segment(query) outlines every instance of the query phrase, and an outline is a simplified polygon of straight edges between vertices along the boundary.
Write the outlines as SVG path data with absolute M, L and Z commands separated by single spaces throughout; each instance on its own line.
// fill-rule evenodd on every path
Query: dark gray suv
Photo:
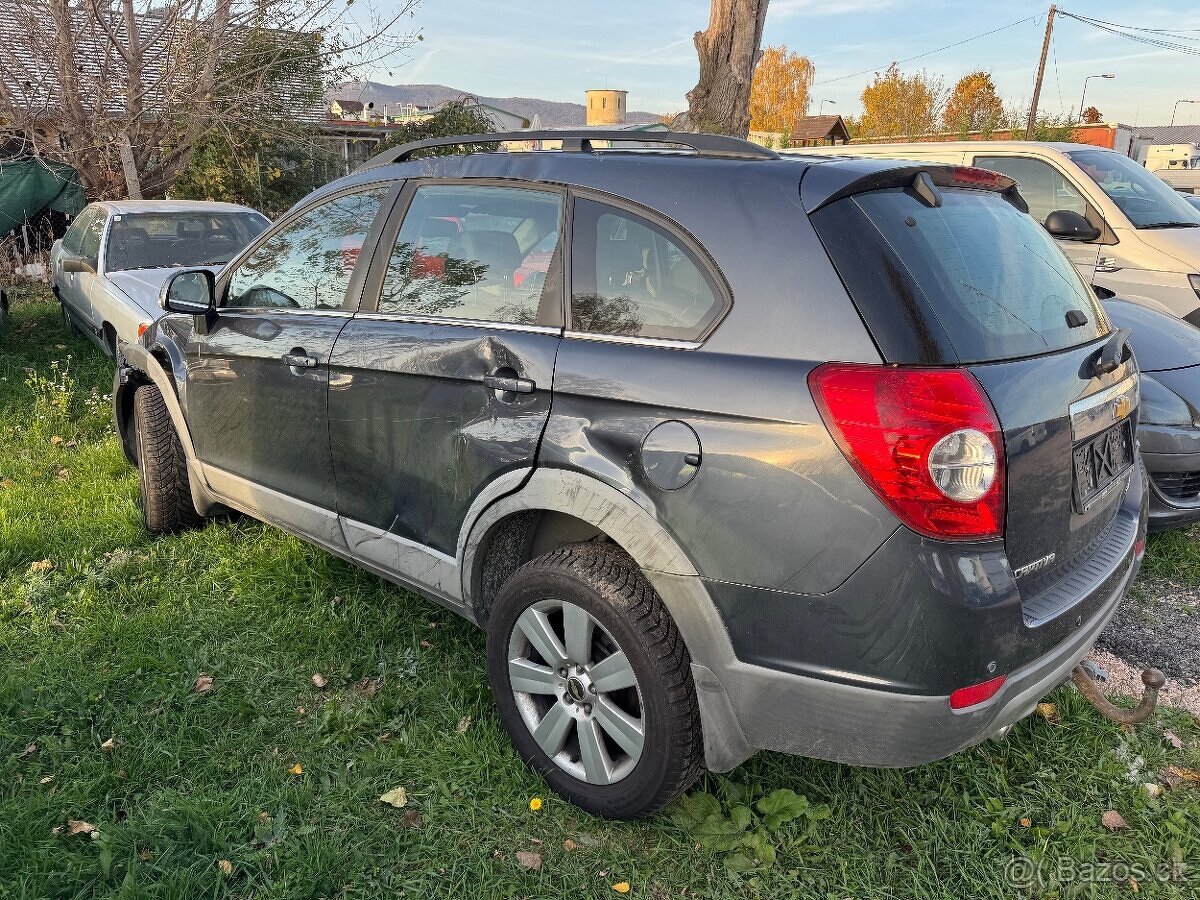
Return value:
M 730 137 L 655 133 L 663 149 L 617 149 L 630 133 L 551 132 L 467 137 L 400 147 L 308 197 L 218 274 L 181 272 L 163 290 L 167 316 L 121 354 L 114 408 L 128 458 L 140 468 L 146 525 L 172 531 L 231 508 L 265 520 L 442 604 L 486 629 L 489 675 L 501 718 L 520 754 L 560 792 L 591 812 L 621 818 L 656 810 L 684 790 L 703 768 L 726 772 L 762 748 L 869 766 L 907 766 L 938 759 L 1007 729 L 1071 673 L 1134 579 L 1144 546 L 1145 494 L 1135 440 L 1139 378 L 1124 339 L 1005 176 L 977 169 L 881 160 L 789 159 Z M 562 141 L 562 151 L 484 152 L 413 158 L 433 146 L 502 139 Z

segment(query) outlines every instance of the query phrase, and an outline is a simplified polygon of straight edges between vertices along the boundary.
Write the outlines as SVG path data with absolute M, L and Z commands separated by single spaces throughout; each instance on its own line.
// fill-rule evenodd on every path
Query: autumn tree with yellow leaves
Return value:
M 982 70 L 971 72 L 960 78 L 951 91 L 942 115 L 942 128 L 947 131 L 962 135 L 975 131 L 987 133 L 995 129 L 1004 117 L 1004 106 L 990 74 Z
M 884 73 L 876 72 L 872 81 L 861 94 L 863 113 L 857 128 L 857 136 L 872 138 L 885 137 L 908 137 L 937 131 L 944 95 L 944 84 L 942 79 L 923 70 L 909 75 L 903 74 L 893 62 Z
M 753 75 L 750 98 L 751 130 L 787 134 L 791 133 L 797 120 L 807 115 L 810 99 L 810 88 L 813 81 L 814 67 L 807 57 L 789 51 L 785 45 L 765 48 Z

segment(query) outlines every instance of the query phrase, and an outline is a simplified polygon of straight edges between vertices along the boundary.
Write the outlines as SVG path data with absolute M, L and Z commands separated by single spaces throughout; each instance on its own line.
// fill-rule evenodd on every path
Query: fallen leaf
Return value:
M 459 721 L 456 727 L 457 734 L 464 734 L 469 728 L 472 720 L 472 716 L 463 716 Z
M 1193 784 L 1200 784 L 1200 770 L 1173 766 L 1168 766 L 1167 773 L 1182 782 Z
M 36 743 L 31 742 L 21 753 L 17 755 L 17 759 L 20 760 L 25 759 L 32 755 L 37 751 L 38 747 Z
M 319 673 L 314 673 L 311 678 L 311 682 L 315 688 L 322 689 L 326 687 L 327 681 L 323 675 Z
M 295 709 L 296 713 L 300 715 L 305 715 L 306 711 L 304 706 L 297 706 Z
M 53 445 L 59 445 L 63 443 L 63 438 L 57 435 L 51 436 L 50 443 Z
M 572 839 L 569 838 L 564 840 L 563 845 L 564 850 L 568 852 L 572 852 L 578 848 L 578 844 Z
M 1060 721 L 1060 717 L 1055 704 L 1047 702 L 1037 704 L 1036 709 L 1037 714 L 1049 722 L 1056 723 Z
M 1030 828 L 1032 823 L 1030 818 L 1026 817 L 1021 817 L 1019 821 L 1020 826 L 1024 828 Z
M 303 774 L 303 769 L 301 764 L 298 762 L 288 769 L 288 773 L 295 775 L 299 775 Z
M 45 572 L 53 569 L 53 563 L 48 560 L 42 560 L 31 563 L 29 569 L 33 572 Z
M 82 820 L 69 820 L 67 826 L 66 832 L 68 835 L 91 834 L 97 830 L 94 825 Z
M 12 487 L 16 483 L 11 479 L 6 477 L 4 478 L 0 478 L 0 488 L 7 488 Z
M 228 876 L 232 874 L 232 865 L 229 860 L 221 859 L 216 862 L 217 867 L 222 874 Z
M 67 441 L 64 445 L 64 447 L 70 449 L 74 449 L 78 447 L 78 442 L 74 440 L 70 440 L 72 441 Z
M 143 862 L 148 862 L 154 858 L 154 853 L 147 849 L 143 849 L 138 853 L 137 858 Z
M 385 793 L 379 797 L 378 802 L 384 803 L 392 806 L 396 808 L 401 808 L 407 805 L 407 796 L 405 788 L 398 787 Z
M 537 797 L 533 797 L 529 802 L 529 809 L 533 811 L 537 811 L 541 809 L 543 804 L 542 798 Z
M 194 693 L 206 693 L 212 690 L 214 681 L 213 676 L 205 673 L 202 673 L 196 677 L 193 686 Z
M 1136 878 L 1130 877 L 1128 882 L 1130 888 L 1134 893 L 1138 893 L 1140 889 L 1139 883 Z
M 373 679 L 365 677 L 356 684 L 356 689 L 368 698 L 374 698 L 384 684 L 383 678 Z
M 100 749 L 104 751 L 109 752 L 113 751 L 115 747 L 115 741 L 112 736 L 100 745 Z
M 529 851 L 516 851 L 515 855 L 518 861 L 524 868 L 532 870 L 540 870 L 542 863 L 540 853 Z
M 1163 791 L 1162 787 L 1156 783 L 1148 782 L 1143 784 L 1143 787 L 1149 797 L 1154 798 L 1160 797 Z
M 408 829 L 416 829 L 421 827 L 423 823 L 422 815 L 415 809 L 407 809 L 404 813 L 401 822 L 401 827 Z
M 424 648 L 432 648 L 433 644 L 426 640 L 420 641 L 420 646 Z
M 54 775 L 47 775 L 40 779 L 39 783 L 42 785 L 48 784 L 54 780 Z
M 119 769 L 116 775 L 119 779 L 126 779 L 126 771 L 123 769 Z
M 1173 748 L 1178 750 L 1183 748 L 1183 742 L 1172 730 L 1163 730 L 1163 736 Z
M 612 890 L 618 893 L 624 894 L 630 892 L 630 883 L 623 881 L 612 885 Z
M 1121 814 L 1113 810 L 1109 810 L 1104 813 L 1102 817 L 1102 825 L 1107 829 L 1111 831 L 1128 828 L 1128 824 Z
M 65 481 L 69 480 L 70 475 L 69 472 L 66 468 L 61 468 L 56 471 L 56 477 L 60 480 Z

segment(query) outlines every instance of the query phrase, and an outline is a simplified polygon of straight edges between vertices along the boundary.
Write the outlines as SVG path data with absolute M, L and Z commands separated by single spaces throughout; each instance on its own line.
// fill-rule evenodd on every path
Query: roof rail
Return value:
M 779 159 L 775 152 L 746 140 L 729 136 L 704 133 L 612 130 L 582 130 L 564 129 L 491 133 L 432 138 L 408 143 L 379 153 L 356 169 L 360 171 L 379 166 L 407 161 L 415 152 L 431 148 L 496 142 L 548 140 L 561 141 L 563 152 L 591 152 L 593 141 L 652 143 L 673 145 L 693 150 L 700 156 L 709 157 L 743 159 Z

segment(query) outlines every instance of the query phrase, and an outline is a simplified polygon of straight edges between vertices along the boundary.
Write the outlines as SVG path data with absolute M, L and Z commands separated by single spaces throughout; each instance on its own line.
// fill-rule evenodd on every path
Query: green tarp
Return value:
M 78 214 L 86 204 L 86 198 L 77 173 L 73 168 L 61 163 L 33 159 L 7 162 L 0 161 L 0 237 L 5 236 L 26 221 L 47 209 L 71 216 Z

